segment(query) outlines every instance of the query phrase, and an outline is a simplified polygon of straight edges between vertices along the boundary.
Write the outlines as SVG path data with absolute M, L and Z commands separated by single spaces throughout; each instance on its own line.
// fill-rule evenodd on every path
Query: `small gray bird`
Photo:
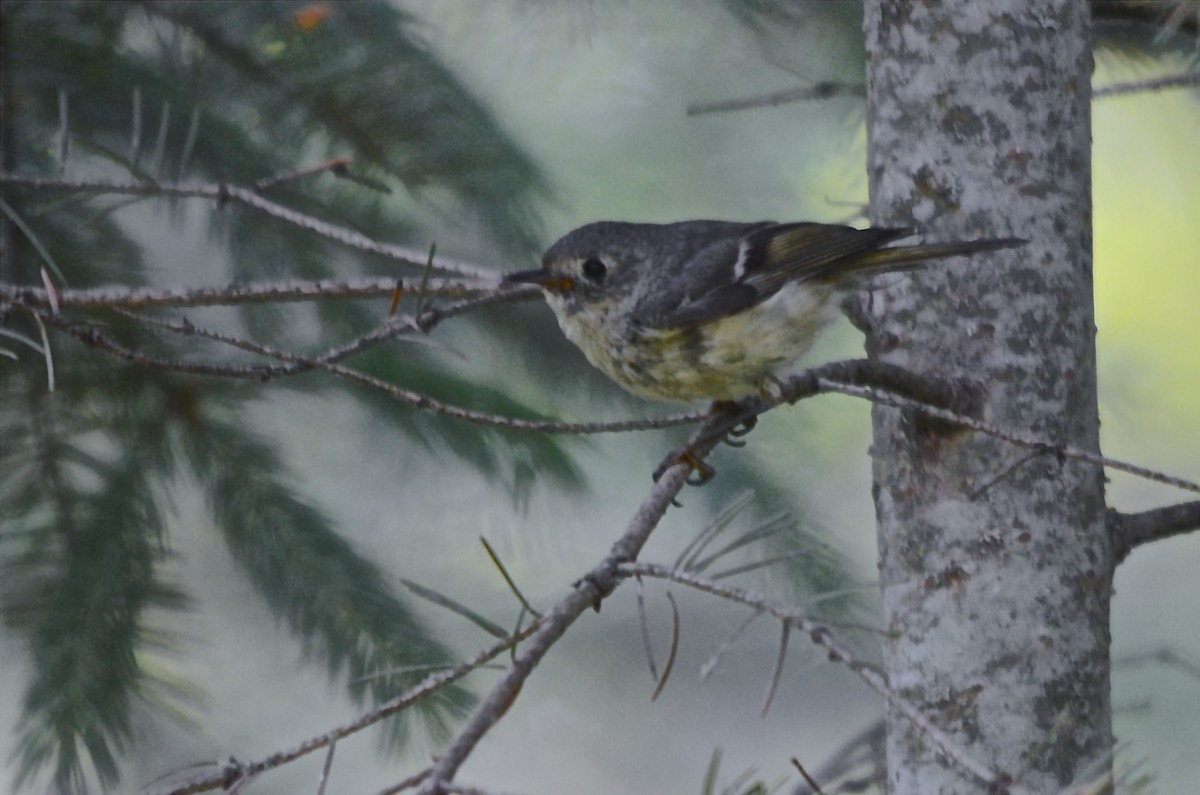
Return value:
M 699 220 L 668 224 L 592 223 L 566 234 L 545 252 L 540 270 L 509 274 L 505 282 L 539 284 L 565 335 L 580 348 L 591 363 L 629 392 L 645 397 L 686 402 L 701 398 L 722 402 L 761 392 L 788 366 L 807 353 L 818 333 L 834 318 L 842 296 L 858 288 L 864 279 L 878 274 L 913 269 L 928 260 L 1016 247 L 1026 241 L 1012 238 L 888 247 L 884 244 L 914 234 L 908 229 L 876 228 L 865 229 L 818 223 L 745 223 Z

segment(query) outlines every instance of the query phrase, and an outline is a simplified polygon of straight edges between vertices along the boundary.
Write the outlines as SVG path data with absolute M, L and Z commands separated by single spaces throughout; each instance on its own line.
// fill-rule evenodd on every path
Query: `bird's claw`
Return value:
M 683 454 L 680 458 L 681 461 L 687 463 L 692 467 L 692 471 L 685 482 L 687 485 L 696 486 L 701 486 L 712 480 L 716 473 L 714 468 L 705 462 L 693 452 L 690 451 Z
M 757 426 L 758 417 L 751 416 L 746 419 L 736 426 L 731 429 L 727 432 L 728 436 L 738 439 L 747 435 Z M 744 442 L 739 442 L 735 444 L 726 439 L 726 443 L 736 446 L 744 446 Z
M 670 456 L 659 465 L 653 474 L 653 478 L 656 483 L 671 467 L 680 464 L 685 464 L 691 468 L 691 472 L 684 483 L 694 486 L 703 485 L 711 480 L 715 475 L 715 468 L 703 461 L 701 457 L 691 450 L 686 450 L 679 454 Z

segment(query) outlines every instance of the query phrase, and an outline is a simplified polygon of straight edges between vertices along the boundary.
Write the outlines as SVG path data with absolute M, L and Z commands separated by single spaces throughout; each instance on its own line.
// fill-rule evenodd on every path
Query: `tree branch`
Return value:
M 878 391 L 873 388 L 834 383 L 822 379 L 821 389 L 864 398 L 878 404 L 917 411 L 930 417 L 977 431 L 1025 448 L 1042 449 L 1057 456 L 1082 461 L 1125 472 L 1149 480 L 1173 486 L 1184 490 L 1200 493 L 1200 484 L 1096 453 L 1071 446 L 1052 443 L 1046 440 L 1006 430 L 961 414 L 924 404 L 907 398 Z
M 602 423 L 569 423 L 523 420 L 456 407 L 335 363 L 382 340 L 414 330 L 426 331 L 443 320 L 485 305 L 525 298 L 525 291 L 502 291 L 486 294 L 422 313 L 418 318 L 384 323 L 380 328 L 318 358 L 306 357 L 197 327 L 190 323 L 143 319 L 177 333 L 207 338 L 288 363 L 285 367 L 240 367 L 176 362 L 123 347 L 107 339 L 98 328 L 69 322 L 51 310 L 17 304 L 42 320 L 87 343 L 132 362 L 186 373 L 262 380 L 317 369 L 382 390 L 416 408 L 487 426 L 552 433 L 590 434 L 652 429 L 697 423 L 709 415 L 700 411 L 652 419 Z M 1038 450 L 1123 471 L 1153 481 L 1200 493 L 1200 484 L 1094 453 L 1001 429 L 972 417 L 978 413 L 982 392 L 979 385 L 911 372 L 901 367 L 871 360 L 848 360 L 811 368 L 781 384 L 777 395 L 752 397 L 738 401 L 722 422 L 713 425 L 713 438 L 719 439 L 782 402 L 793 402 L 823 392 L 837 392 L 900 408 L 912 409 L 937 420 L 994 436 L 1021 447 Z M 51 300 L 47 291 L 36 291 L 45 302 Z
M 1200 501 L 1189 501 L 1133 514 L 1125 514 L 1110 509 L 1106 521 L 1116 565 L 1121 563 L 1134 548 L 1146 543 L 1200 530 Z
M 452 779 L 480 740 L 503 716 L 536 666 L 580 615 L 590 607 L 598 608 L 603 599 L 612 593 L 623 578 L 619 571 L 620 565 L 634 561 L 654 529 L 692 472 L 694 459 L 681 460 L 666 469 L 648 494 L 607 557 L 582 577 L 568 596 L 548 613 L 544 624 L 516 657 L 508 671 L 493 687 L 439 757 L 421 790 L 422 795 L 442 795 L 448 792 Z M 716 443 L 715 439 L 704 441 L 722 418 L 713 417 L 695 433 L 689 447 L 696 462 L 702 461 Z
M 178 307 L 230 305 L 252 303 L 307 301 L 335 298 L 363 298 L 389 296 L 397 289 L 414 291 L 400 279 L 391 276 L 347 280 L 329 279 L 307 281 L 295 280 L 226 285 L 209 288 L 108 287 L 85 289 L 55 289 L 53 296 L 45 289 L 0 282 L 0 300 L 28 306 L 52 307 L 55 299 L 59 308 L 104 309 L 120 308 L 131 309 L 162 306 Z M 495 291 L 495 280 L 473 281 L 429 279 L 424 292 L 431 296 L 454 298 L 472 297 Z M 508 290 L 501 294 L 508 300 L 523 300 L 537 296 L 536 287 L 518 291 Z
M 799 87 L 735 99 L 690 103 L 686 109 L 686 115 L 691 116 L 731 112 L 783 105 L 803 101 L 823 100 L 841 96 L 863 98 L 866 94 L 865 85 L 831 82 L 822 82 L 809 87 Z M 1148 80 L 1097 87 L 1093 89 L 1093 98 L 1102 98 L 1127 94 L 1188 87 L 1200 84 L 1200 73 L 1187 72 Z
M 817 394 L 835 392 L 865 399 L 878 404 L 913 410 L 935 419 L 999 438 L 1015 445 L 1107 467 L 1200 494 L 1200 484 L 1117 459 L 999 428 L 969 416 L 977 411 L 978 393 L 975 385 L 911 372 L 897 366 L 868 360 L 846 360 L 809 369 L 783 383 L 777 396 L 744 398 L 714 423 L 704 443 L 714 442 L 784 401 L 791 403 Z M 153 323 L 178 333 L 211 339 L 290 364 L 282 367 L 242 367 L 178 362 L 132 350 L 107 339 L 97 327 L 69 322 L 47 310 L 23 307 L 41 319 L 88 344 L 135 363 L 192 374 L 263 380 L 315 369 L 380 390 L 421 410 L 490 427 L 549 433 L 590 434 L 648 430 L 694 424 L 712 416 L 710 411 L 689 412 L 661 417 L 597 423 L 576 423 L 520 419 L 462 408 L 335 363 L 339 359 L 391 334 L 387 326 L 316 359 L 210 331 L 186 322 L 179 324 L 157 319 Z M 430 325 L 468 308 L 507 299 L 508 293 L 502 292 L 460 302 L 461 309 L 431 310 L 401 329 Z
M 1129 83 L 1114 84 L 1093 89 L 1093 98 L 1102 98 L 1133 93 L 1139 93 L 1200 85 L 1200 72 L 1189 72 Z
M 237 782 L 291 762 L 301 757 L 327 747 L 332 743 L 356 733 L 404 709 L 479 668 L 538 631 L 546 620 L 540 617 L 523 630 L 504 639 L 470 659 L 450 669 L 429 675 L 420 683 L 405 693 L 379 706 L 349 723 L 303 742 L 291 749 L 277 752 L 257 762 L 245 763 L 231 762 L 220 769 L 158 792 L 158 795 L 191 795 L 220 788 L 227 789 Z
M 712 579 L 660 565 L 628 562 L 618 566 L 618 572 L 625 577 L 645 576 L 669 580 L 749 606 L 760 612 L 768 613 L 806 634 L 813 644 L 826 649 L 830 660 L 844 665 L 884 698 L 944 753 L 992 792 L 1013 795 L 1025 795 L 1029 792 L 1013 782 L 1008 775 L 989 769 L 967 753 L 947 734 L 889 685 L 882 674 L 866 663 L 858 660 L 831 633 L 828 628 L 809 619 L 795 609 L 777 603 L 739 588 L 724 585 Z
M 809 86 L 789 89 L 736 99 L 694 103 L 687 105 L 686 115 L 692 116 L 776 106 L 801 101 L 822 100 L 840 96 L 850 96 L 858 98 L 866 98 L 866 89 L 864 84 L 855 84 L 826 81 Z
M 219 203 L 234 201 L 270 216 L 347 246 L 422 269 L 426 268 L 427 252 L 376 241 L 354 230 L 333 224 L 268 200 L 252 189 L 226 184 L 205 184 L 193 185 L 151 182 L 123 182 L 92 180 L 63 180 L 26 177 L 9 173 L 0 173 L 0 185 L 41 190 L 57 190 L 66 192 L 144 196 L 162 196 L 211 199 Z M 499 276 L 496 272 L 471 264 L 439 257 L 433 265 L 435 271 L 498 283 Z

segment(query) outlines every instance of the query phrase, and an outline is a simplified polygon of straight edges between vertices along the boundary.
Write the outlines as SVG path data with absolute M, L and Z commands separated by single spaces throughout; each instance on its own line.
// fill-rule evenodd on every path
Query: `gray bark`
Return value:
M 1099 451 L 1092 293 L 1090 163 L 1090 49 L 1088 7 L 1084 0 L 899 2 L 868 0 L 864 14 L 868 62 L 868 163 L 873 223 L 919 227 L 930 241 L 1015 236 L 1030 239 L 1024 248 L 925 268 L 912 278 L 886 279 L 865 305 L 869 355 L 921 372 L 977 379 L 986 386 L 984 420 L 1002 427 L 1036 433 L 1051 442 Z M 1105 528 L 1103 473 L 1097 466 L 1026 453 L 979 433 L 960 432 L 895 409 L 875 407 L 873 460 L 885 628 L 884 662 L 889 681 L 981 762 L 1040 793 L 1097 779 L 1111 768 L 1109 609 L 1113 559 Z M 888 783 L 892 793 L 963 793 L 981 791 L 894 712 L 888 716 Z

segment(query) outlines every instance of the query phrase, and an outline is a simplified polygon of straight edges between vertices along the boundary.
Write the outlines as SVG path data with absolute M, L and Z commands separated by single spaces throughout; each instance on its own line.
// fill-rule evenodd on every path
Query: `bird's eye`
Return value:
M 602 282 L 606 275 L 607 271 L 607 267 L 602 260 L 596 257 L 590 257 L 582 263 L 582 271 L 583 275 L 593 282 L 598 283 Z

